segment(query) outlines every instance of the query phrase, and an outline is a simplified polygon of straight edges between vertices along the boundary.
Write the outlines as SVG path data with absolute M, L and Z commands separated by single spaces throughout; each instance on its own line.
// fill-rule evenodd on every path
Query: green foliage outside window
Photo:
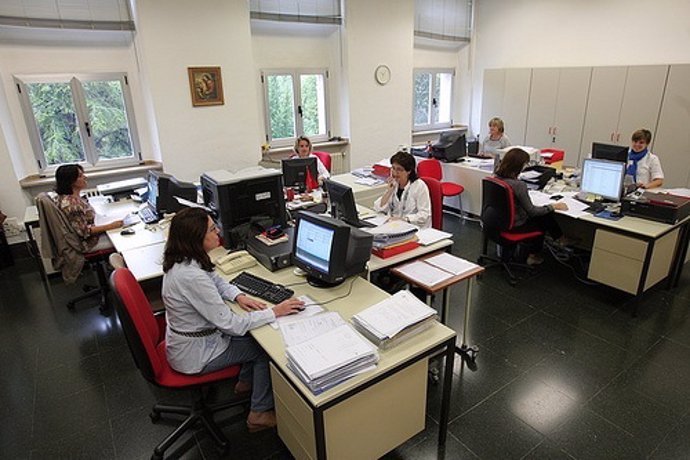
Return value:
M 269 103 L 271 135 L 272 139 L 290 138 L 295 136 L 294 106 L 292 76 L 288 75 L 272 75 L 267 78 L 268 86 L 268 97 Z
M 430 98 L 431 74 L 426 73 L 415 74 L 414 85 L 414 125 L 425 125 L 430 123 Z

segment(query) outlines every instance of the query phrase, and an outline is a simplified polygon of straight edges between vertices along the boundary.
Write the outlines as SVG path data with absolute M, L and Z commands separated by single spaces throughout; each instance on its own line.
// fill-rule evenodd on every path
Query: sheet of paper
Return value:
M 317 303 L 307 295 L 298 296 L 298 299 L 304 302 L 305 306 L 304 310 L 300 311 L 299 313 L 285 316 L 277 317 L 275 321 L 269 324 L 275 329 L 279 329 L 279 325 L 283 323 L 287 323 L 295 321 L 300 321 L 305 318 L 316 315 L 324 311 L 323 307 Z
M 172 197 L 181 205 L 188 207 L 200 208 L 203 209 L 208 212 L 212 212 L 213 211 L 209 208 L 205 206 L 177 196 Z
M 328 312 L 287 322 L 280 323 L 279 326 L 286 347 L 299 344 L 331 330 L 345 323 L 341 316 L 336 312 Z
M 538 179 L 544 173 L 534 170 L 530 170 L 532 171 L 527 171 L 521 172 L 519 175 L 517 179 L 530 181 L 531 180 Z
M 436 314 L 435 310 L 426 305 L 418 299 L 408 290 L 398 291 L 398 292 L 392 296 L 362 311 L 356 315 L 359 321 L 369 329 L 378 332 L 378 335 L 385 337 L 393 337 L 399 332 L 411 325 Z
M 399 271 L 417 282 L 426 286 L 433 286 L 450 278 L 453 276 L 452 274 L 421 261 L 418 261 L 398 267 Z
M 371 223 L 377 226 L 377 227 L 382 225 L 386 223 L 389 218 L 390 217 L 384 214 L 377 214 L 371 217 L 367 217 L 361 216 L 361 218 L 366 220 Z
M 422 245 L 426 246 L 442 240 L 452 238 L 452 234 L 435 229 L 430 227 L 431 228 L 421 229 L 417 232 L 418 242 Z
M 439 268 L 454 275 L 459 275 L 474 269 L 478 267 L 478 265 L 474 263 L 448 253 L 442 253 L 435 256 L 425 259 L 426 263 Z
M 687 197 L 690 198 L 690 189 L 688 188 L 670 188 L 668 189 L 664 189 L 665 192 L 668 193 L 679 196 Z
M 376 227 L 372 228 L 363 228 L 363 230 L 369 233 L 376 235 L 383 234 L 394 235 L 398 235 L 407 233 L 419 229 L 414 225 L 409 223 L 402 220 L 386 220 L 386 222 Z
M 373 186 L 382 184 L 384 181 L 380 179 L 372 177 L 359 177 L 353 181 L 357 184 L 359 184 L 369 186 Z
M 571 197 L 565 197 L 557 201 L 564 203 L 568 206 L 568 211 L 557 211 L 557 212 L 577 218 L 588 213 L 584 211 L 590 206 L 587 204 L 582 202 Z
M 528 193 L 531 200 L 534 206 L 542 206 L 548 204 L 552 204 L 556 201 L 550 199 L 550 195 L 537 190 L 529 190 Z

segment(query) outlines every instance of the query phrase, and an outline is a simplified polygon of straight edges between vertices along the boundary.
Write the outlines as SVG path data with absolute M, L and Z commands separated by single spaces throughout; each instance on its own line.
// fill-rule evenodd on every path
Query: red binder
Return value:
M 418 247 L 419 243 L 416 241 L 408 241 L 408 242 L 388 247 L 380 248 L 372 248 L 372 254 L 384 259 L 390 257 L 394 256 L 401 253 L 412 250 Z

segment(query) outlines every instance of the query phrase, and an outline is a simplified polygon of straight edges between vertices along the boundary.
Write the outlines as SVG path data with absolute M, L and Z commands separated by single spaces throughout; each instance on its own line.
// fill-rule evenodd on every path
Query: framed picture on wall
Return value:
M 224 101 L 222 85 L 221 71 L 220 67 L 189 67 L 188 72 L 190 88 L 193 106 L 223 105 Z

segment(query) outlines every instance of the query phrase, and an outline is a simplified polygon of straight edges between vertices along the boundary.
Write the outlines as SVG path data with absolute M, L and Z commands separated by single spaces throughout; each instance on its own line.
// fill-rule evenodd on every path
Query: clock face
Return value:
M 381 85 L 387 84 L 390 80 L 391 76 L 391 72 L 388 66 L 384 65 L 379 65 L 376 69 L 375 74 L 375 78 L 377 82 Z

